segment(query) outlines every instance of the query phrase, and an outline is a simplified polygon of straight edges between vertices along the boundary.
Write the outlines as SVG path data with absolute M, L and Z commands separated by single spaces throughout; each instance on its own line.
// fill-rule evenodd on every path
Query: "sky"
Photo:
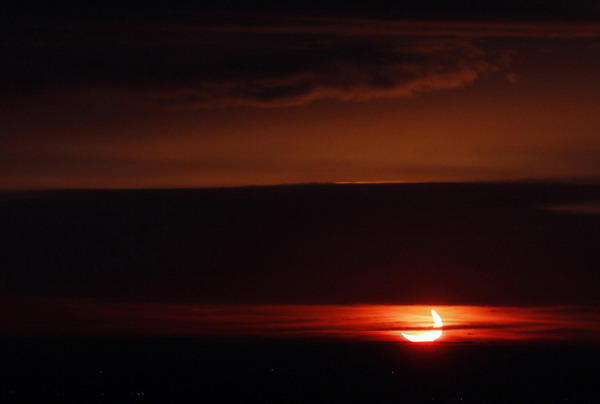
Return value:
M 255 2 L 231 1 L 16 2 L 5 7 L 0 18 L 0 215 L 3 282 L 0 286 L 0 335 L 248 335 L 396 340 L 399 331 L 428 328 L 430 308 L 435 307 L 446 321 L 444 340 L 450 342 L 533 340 L 598 340 L 598 244 L 600 185 L 600 7 L 596 1 L 349 1 Z
M 435 309 L 444 321 L 442 343 L 537 343 L 546 342 L 597 343 L 600 333 L 598 306 L 600 218 L 598 210 L 599 184 L 513 183 L 339 184 L 171 190 L 96 190 L 0 192 L 0 247 L 4 282 L 0 285 L 0 336 L 80 336 L 123 337 L 172 336 L 402 341 L 401 331 L 420 332 L 432 326 L 431 309 Z
M 61 1 L 33 6 L 24 1 L 7 7 L 3 20 L 3 60 L 0 83 L 0 188 L 6 189 L 210 187 L 348 181 L 492 181 L 534 179 L 596 180 L 600 177 L 599 95 L 600 29 L 598 4 L 592 1 L 456 2 L 444 1 L 360 2 L 252 2 L 148 2 L 140 3 L 94 2 L 79 4 Z

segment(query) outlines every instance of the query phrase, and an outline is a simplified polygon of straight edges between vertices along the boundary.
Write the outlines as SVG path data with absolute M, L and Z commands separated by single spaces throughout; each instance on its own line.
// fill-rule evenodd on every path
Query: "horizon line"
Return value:
M 206 186 L 176 186 L 172 187 L 166 186 L 147 187 L 143 186 L 137 187 L 61 187 L 52 188 L 50 187 L 30 188 L 0 188 L 0 193 L 35 192 L 89 191 L 125 191 L 129 190 L 133 191 L 156 190 L 194 190 L 227 189 L 281 187 L 324 186 L 349 185 L 416 185 L 420 184 L 427 185 L 456 184 L 541 184 L 570 185 L 600 185 L 600 178 L 531 178 L 529 179 L 485 180 L 429 181 L 393 180 L 363 180 L 353 181 L 349 180 L 341 181 L 307 182 L 262 184 L 234 185 Z

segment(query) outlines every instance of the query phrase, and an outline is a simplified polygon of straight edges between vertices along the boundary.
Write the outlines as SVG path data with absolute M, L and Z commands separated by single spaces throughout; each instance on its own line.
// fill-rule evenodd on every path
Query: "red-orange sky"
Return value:
M 4 336 L 128 336 L 251 337 L 294 339 L 339 339 L 402 342 L 401 331 L 416 334 L 432 328 L 431 308 L 435 308 L 443 320 L 442 335 L 437 342 L 453 343 L 570 342 L 597 342 L 600 338 L 600 323 L 597 306 L 556 306 L 510 307 L 495 306 L 353 305 L 203 305 L 178 304 L 105 303 L 82 300 L 30 299 L 8 299 L 0 313 Z
M 474 4 L 461 9 L 444 2 L 361 8 L 351 2 L 330 7 L 313 5 L 251 9 L 239 2 L 234 5 L 129 7 L 47 8 L 32 14 L 13 5 L 7 15 L 0 94 L 0 187 L 7 189 L 66 188 L 195 187 L 345 181 L 455 181 L 537 179 L 597 179 L 600 175 L 600 26 L 597 22 L 598 8 L 587 2 L 543 2 L 522 6 L 494 0 L 488 8 Z

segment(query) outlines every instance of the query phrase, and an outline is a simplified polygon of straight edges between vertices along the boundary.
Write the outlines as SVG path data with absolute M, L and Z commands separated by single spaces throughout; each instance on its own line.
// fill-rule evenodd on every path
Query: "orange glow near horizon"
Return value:
M 315 338 L 406 342 L 402 337 L 402 332 L 411 334 L 431 330 L 431 306 L 391 305 L 220 305 L 137 303 L 93 303 L 95 302 L 40 299 L 22 299 L 9 305 L 13 309 L 0 311 L 0 316 L 6 335 L 83 335 L 221 337 L 238 337 L 242 336 L 276 338 Z M 448 305 L 432 307 L 444 319 L 443 334 L 437 341 L 448 343 L 474 343 L 552 341 L 600 341 L 600 308 L 593 306 L 550 306 L 528 307 L 472 306 Z M 18 312 L 19 318 L 13 317 Z

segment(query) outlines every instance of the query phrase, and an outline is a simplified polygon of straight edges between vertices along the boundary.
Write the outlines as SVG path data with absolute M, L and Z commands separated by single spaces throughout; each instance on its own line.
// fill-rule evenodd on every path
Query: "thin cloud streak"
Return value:
M 455 343 L 468 342 L 488 343 L 493 342 L 522 342 L 551 341 L 592 342 L 600 340 L 600 324 L 598 307 L 586 306 L 501 307 L 486 306 L 399 306 L 376 305 L 210 305 L 135 303 L 104 303 L 80 300 L 15 298 L 0 313 L 0 318 L 5 325 L 3 335 L 146 336 L 181 336 L 200 337 L 213 336 L 285 338 L 348 338 L 358 340 L 401 341 L 400 332 L 405 331 L 421 331 L 430 329 L 432 321 L 429 310 L 434 307 L 442 317 L 444 324 L 442 341 Z
M 541 209 L 562 213 L 571 214 L 600 214 L 600 202 L 594 201 L 595 202 L 580 203 L 562 204 L 558 204 L 542 206 Z
M 236 24 L 229 22 L 236 17 L 228 16 L 224 18 L 217 15 L 210 18 L 188 18 L 180 24 L 166 24 L 156 23 L 121 25 L 116 24 L 96 25 L 33 25 L 26 28 L 42 31 L 48 30 L 65 33 L 76 32 L 149 33 L 150 37 L 130 37 L 130 44 L 155 43 L 153 33 L 167 34 L 196 33 L 230 34 L 235 33 L 258 34 L 284 34 L 346 36 L 436 36 L 470 38 L 540 38 L 544 39 L 595 38 L 600 37 L 600 24 L 593 22 L 567 23 L 561 22 L 501 22 L 479 21 L 431 21 L 367 19 L 352 18 L 285 16 L 271 16 L 258 18 L 254 16 L 238 16 Z M 83 43 L 90 38 L 72 38 L 73 43 Z M 179 37 L 179 42 L 192 42 L 190 37 Z M 206 36 L 200 36 L 195 38 L 199 42 L 206 42 Z M 27 39 L 19 39 L 27 44 Z
M 467 38 L 532 38 L 555 39 L 596 38 L 600 37 L 600 23 L 577 23 L 537 22 L 515 23 L 475 22 L 451 21 L 444 22 L 430 21 L 378 20 L 360 19 L 337 19 L 313 18 L 309 19 L 291 20 L 289 24 L 270 24 L 260 25 L 251 23 L 234 25 L 174 26 L 158 26 L 150 28 L 161 31 L 174 31 L 228 33 L 234 32 L 245 33 L 278 33 L 293 34 L 347 36 L 448 36 Z

